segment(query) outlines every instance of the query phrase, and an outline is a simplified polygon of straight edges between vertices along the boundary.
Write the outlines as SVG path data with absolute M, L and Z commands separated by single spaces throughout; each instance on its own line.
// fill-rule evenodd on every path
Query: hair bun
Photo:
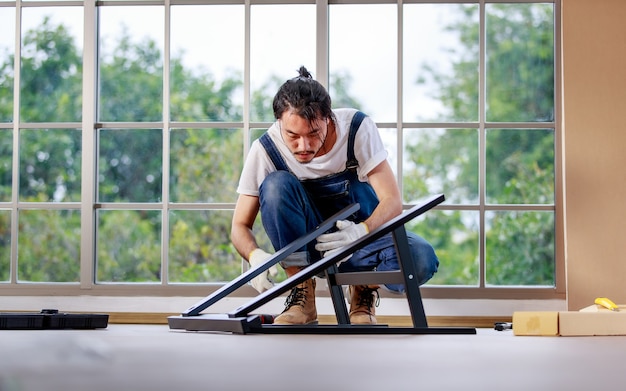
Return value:
M 299 77 L 312 79 L 312 75 L 310 73 L 304 66 L 301 66 L 298 71 L 299 73 Z

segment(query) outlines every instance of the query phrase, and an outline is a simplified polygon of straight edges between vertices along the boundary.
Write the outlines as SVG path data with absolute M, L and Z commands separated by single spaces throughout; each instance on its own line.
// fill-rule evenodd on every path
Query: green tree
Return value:
M 43 21 L 38 28 L 27 31 L 24 35 L 21 61 L 20 90 L 20 121 L 25 122 L 41 122 L 80 121 L 82 117 L 82 55 L 79 51 L 70 33 L 64 25 L 52 26 L 49 17 L 44 17 Z M 5 62 L 1 69 L 9 70 L 10 63 Z
M 550 121 L 554 110 L 554 12 L 552 4 L 488 4 L 486 14 L 487 120 L 493 122 Z M 486 197 L 490 204 L 554 203 L 554 130 L 489 129 L 487 133 L 486 155 L 487 175 Z M 554 283 L 554 213 L 536 212 L 515 213 L 502 211 L 491 215 L 487 227 L 487 283 L 499 285 L 550 285 Z M 417 141 L 409 139 L 406 147 L 405 196 L 411 199 L 432 191 L 450 193 L 449 203 L 475 203 L 478 198 L 478 132 L 449 129 L 428 134 L 420 133 Z M 452 74 L 444 74 L 438 69 L 427 64 L 415 71 L 421 74 L 418 81 L 434 80 L 439 99 L 447 110 L 441 117 L 470 121 L 476 120 L 478 111 L 478 89 L 479 28 L 475 14 L 480 7 L 460 5 L 457 20 L 446 28 L 458 34 L 461 45 L 449 49 L 454 59 Z M 436 214 L 428 214 L 423 225 L 426 238 L 432 239 L 432 232 L 444 232 L 449 238 L 436 247 L 442 259 L 442 270 L 432 282 L 455 284 L 475 284 L 478 279 L 476 266 L 478 234 L 472 217 L 453 217 L 443 224 Z M 454 273 L 442 272 L 447 268 L 455 269 Z
M 82 113 L 82 57 L 67 29 L 62 25 L 54 26 L 46 16 L 38 28 L 25 32 L 22 43 L 20 98 L 20 121 L 25 122 L 80 122 Z M 80 201 L 81 145 L 80 131 L 76 129 L 21 129 L 20 134 L 20 151 L 12 151 L 12 130 L 1 131 L 0 193 L 5 201 L 10 199 L 13 178 L 11 174 L 13 153 L 19 153 L 20 159 L 19 186 L 19 199 L 26 202 L 49 201 Z M 18 240 L 19 254 L 18 279 L 28 281 L 47 281 L 60 282 L 77 281 L 79 276 L 80 212 L 66 210 L 52 211 L 35 210 L 20 210 L 19 217 L 19 237 L 12 240 Z M 14 56 L 7 54 L 0 62 L 0 78 L 3 86 L 0 90 L 0 102 L 8 102 L 13 96 Z M 0 278 L 8 278 L 10 249 L 9 230 L 10 225 L 9 213 L 2 214 L 2 259 L 0 263 Z M 0 104 L 0 118 L 12 118 L 12 105 Z

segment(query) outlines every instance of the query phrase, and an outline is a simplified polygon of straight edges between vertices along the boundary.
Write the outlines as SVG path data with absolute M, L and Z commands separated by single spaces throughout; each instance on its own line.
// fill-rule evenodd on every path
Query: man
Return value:
M 252 231 L 253 224 L 260 210 L 263 226 L 276 252 L 313 229 L 325 219 L 351 203 L 358 202 L 362 208 L 348 220 L 337 221 L 335 232 L 320 235 L 317 240 L 288 256 L 281 264 L 289 277 L 310 264 L 367 234 L 402 212 L 401 196 L 375 123 L 369 118 L 353 109 L 331 110 L 331 99 L 325 88 L 310 75 L 306 68 L 300 67 L 299 76 L 285 82 L 274 97 L 273 108 L 276 121 L 261 138 L 253 143 L 243 169 L 237 191 L 239 195 L 232 222 L 231 240 L 238 252 L 254 267 L 265 262 L 271 255 L 258 247 Z M 387 235 L 353 253 L 339 264 L 339 272 L 399 270 L 399 265 L 391 234 Z M 315 304 L 315 279 L 310 279 L 294 287 L 286 301 L 286 309 L 275 319 L 274 324 L 309 324 L 318 322 Z M 351 324 L 376 324 L 375 307 L 378 297 L 378 285 L 349 286 L 350 320 Z M 437 270 L 439 262 L 431 245 L 419 236 L 407 231 L 409 243 L 418 274 L 416 282 L 421 285 L 430 279 Z M 261 293 L 273 286 L 270 277 L 278 273 L 274 266 L 253 279 L 252 286 Z M 403 285 L 386 285 L 392 291 L 403 292 Z

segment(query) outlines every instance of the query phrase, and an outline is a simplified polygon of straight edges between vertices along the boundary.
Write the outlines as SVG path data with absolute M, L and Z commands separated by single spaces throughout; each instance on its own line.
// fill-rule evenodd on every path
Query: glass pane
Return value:
M 99 133 L 99 153 L 98 178 L 99 186 L 98 193 L 100 202 L 160 202 L 162 195 L 162 129 L 101 129 Z
M 554 131 L 550 129 L 491 129 L 487 131 L 486 151 L 486 197 L 487 203 L 498 204 L 553 204 L 555 176 L 554 171 Z
M 171 191 L 170 197 L 173 202 L 236 202 L 237 197 L 236 189 L 243 164 L 243 160 L 241 151 L 243 142 L 242 131 L 230 129 L 179 129 L 171 131 L 170 183 Z
M 241 275 L 241 259 L 230 242 L 230 230 L 233 212 L 221 210 L 179 210 L 170 212 L 169 271 L 169 281 L 174 282 L 228 282 Z
M 20 134 L 20 200 L 30 202 L 63 202 L 80 201 L 81 193 L 81 160 L 82 144 L 81 133 L 80 129 L 21 129 Z
M 97 282 L 159 282 L 161 278 L 161 211 L 111 210 L 99 210 L 97 214 L 98 223 L 97 244 Z
M 261 137 L 267 130 L 266 128 L 251 128 L 250 131 L 250 145 L 257 139 Z
M 15 13 L 16 11 L 14 7 L 0 7 L 0 122 L 13 122 L 13 96 L 14 80 L 14 65 L 12 60 L 15 53 Z
M 478 212 L 470 211 L 454 211 L 430 210 L 425 214 L 416 218 L 406 225 L 407 229 L 421 236 L 433 245 L 440 262 L 438 271 L 427 284 L 432 285 L 462 285 L 477 286 L 479 282 L 479 266 L 478 262 L 479 246 L 479 219 Z
M 379 128 L 379 133 L 383 142 L 384 147 L 388 153 L 387 159 L 392 169 L 393 173 L 397 176 L 398 169 L 397 162 L 398 158 L 397 154 L 398 148 L 397 149 L 398 142 L 397 137 L 398 133 L 396 128 Z
M 486 212 L 486 285 L 524 285 L 554 286 L 555 282 L 554 225 L 554 212 L 518 211 Z
M 298 76 L 297 70 L 303 65 L 316 77 L 315 73 L 316 9 L 315 5 L 306 4 L 304 5 L 251 5 L 251 19 L 250 23 L 251 37 L 251 110 L 250 117 L 251 121 L 273 121 L 272 100 L 278 89 L 287 79 Z
M 80 275 L 80 210 L 21 210 L 19 214 L 18 252 L 18 281 L 47 282 L 78 282 Z
M 164 11 L 163 6 L 131 6 L 115 7 L 100 7 L 99 74 L 99 97 L 100 121 L 161 121 L 163 117 L 163 63 Z
M 0 210 L 0 281 L 9 281 L 10 279 L 11 236 L 11 210 Z
M 403 194 L 405 202 L 412 203 L 417 199 L 430 194 L 445 193 L 447 203 L 478 203 L 478 131 L 474 129 L 404 129 Z
M 442 121 L 446 122 L 465 121 L 477 121 L 478 117 L 479 23 L 479 4 L 464 5 L 452 4 L 404 4 L 403 12 L 403 120 L 407 122 L 428 121 Z
M 334 107 L 350 107 L 359 108 L 378 122 L 387 121 L 396 121 L 397 105 L 397 6 L 393 4 L 371 5 L 329 5 L 329 61 L 330 91 Z
M 185 6 L 171 7 L 171 95 L 171 120 L 176 121 L 241 121 L 243 117 L 242 108 L 243 100 L 244 28 L 244 5 L 200 6 Z M 224 33 L 224 27 L 228 25 L 228 34 Z
M 533 121 L 554 121 L 554 9 L 552 4 L 544 3 L 534 4 L 486 4 L 486 29 L 487 105 L 486 117 L 488 121 L 496 122 Z
M 79 122 L 82 117 L 82 71 L 83 7 L 28 7 L 22 9 L 22 42 L 20 92 L 20 114 L 22 122 L 54 122 L 65 121 Z
M 13 134 L 12 130 L 6 129 L 1 129 L 0 132 L 0 202 L 7 202 L 11 201 L 12 191 L 12 170 L 13 166 L 12 162 L 13 156 L 12 157 L 13 147 Z

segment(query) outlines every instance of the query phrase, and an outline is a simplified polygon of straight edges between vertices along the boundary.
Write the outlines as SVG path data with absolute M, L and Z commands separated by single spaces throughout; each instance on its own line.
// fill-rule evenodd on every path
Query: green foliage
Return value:
M 14 55 L 6 55 L 7 61 L 0 62 L 0 122 L 13 122 L 13 94 L 14 78 L 13 65 Z
M 161 199 L 162 179 L 162 130 L 158 129 L 99 129 L 99 202 L 157 202 Z
M 73 210 L 21 210 L 19 216 L 19 228 L 18 245 L 19 249 L 18 272 L 18 280 L 22 281 L 45 282 L 78 282 L 80 275 L 80 212 Z
M 100 210 L 98 214 L 97 257 L 97 282 L 159 282 L 161 277 L 161 256 L 160 252 L 161 234 L 160 211 L 108 210 Z
M 432 285 L 465 285 L 476 286 L 478 282 L 479 265 L 478 260 L 479 249 L 478 232 L 478 216 L 476 212 L 449 211 L 433 210 L 406 225 L 407 229 L 429 240 L 435 249 L 440 262 L 439 270 L 427 284 Z
M 170 246 L 170 263 L 169 280 L 179 282 L 219 282 L 232 280 L 241 273 L 241 261 L 230 245 L 230 224 L 232 217 L 232 211 L 175 211 L 170 214 L 171 233 Z
M 78 50 L 74 41 L 68 30 L 63 25 L 51 26 L 49 17 L 45 17 L 42 23 L 37 29 L 26 32 L 23 39 L 23 55 L 21 59 L 20 114 L 22 122 L 79 122 L 82 117 L 82 55 Z M 8 69 L 11 63 L 5 61 L 1 69 Z
M 490 214 L 491 227 L 487 233 L 487 256 L 486 283 L 490 285 L 516 285 L 527 286 L 538 285 L 549 286 L 554 284 L 554 218 L 553 213 L 543 212 L 499 212 Z
M 26 201 L 55 202 L 80 201 L 81 169 L 81 131 L 77 129 L 21 129 L 20 134 L 20 200 Z
M 169 159 L 170 202 L 234 202 L 236 185 L 243 162 L 243 135 L 241 129 L 145 129 L 98 129 L 98 194 L 100 202 L 162 202 L 163 159 Z M 507 122 L 552 120 L 554 108 L 553 8 L 548 4 L 487 4 L 486 120 Z M 21 122 L 81 121 L 82 56 L 65 26 L 52 26 L 47 17 L 40 25 L 24 35 L 20 93 Z M 403 185 L 405 203 L 436 192 L 444 192 L 450 204 L 477 204 L 479 197 L 479 135 L 476 129 L 414 129 L 405 132 Z M 491 205 L 554 202 L 554 131 L 550 129 L 488 129 L 485 148 L 487 176 L 485 194 Z M 135 42 L 126 32 L 114 48 L 101 53 L 99 64 L 99 122 L 163 121 L 163 54 L 154 41 Z M 486 283 L 496 285 L 552 285 L 554 281 L 554 213 L 496 211 L 486 217 Z M 172 210 L 169 217 L 169 282 L 218 282 L 231 280 L 240 273 L 240 260 L 229 240 L 231 210 Z M 97 282 L 161 282 L 162 211 L 106 210 L 97 212 Z M 82 145 L 79 129 L 29 129 L 20 131 L 19 201 L 80 201 Z M 19 249 L 18 274 L 21 280 L 75 282 L 79 281 L 80 212 L 27 210 L 19 212 Z M 458 5 L 458 20 L 446 28 L 458 34 L 462 45 L 451 49 L 452 74 L 424 64 L 416 81 L 434 80 L 438 97 L 447 111 L 441 114 L 441 120 L 478 121 L 478 28 L 475 5 Z M 181 59 L 173 57 L 170 66 L 170 116 L 172 121 L 241 121 L 244 117 L 241 103 L 242 76 L 235 71 L 219 82 L 210 72 L 186 70 Z M 434 243 L 442 265 L 430 284 L 475 285 L 479 282 L 479 212 L 457 211 L 433 211 L 408 227 Z M 0 200 L 11 200 L 13 139 L 12 130 L 0 130 Z M 271 95 L 283 81 L 271 76 L 258 90 L 251 92 L 251 121 L 272 122 Z M 9 55 L 0 58 L 0 121 L 12 120 L 13 57 Z M 350 74 L 337 74 L 330 77 L 333 107 L 360 107 L 359 102 L 347 94 Z M 3 210 L 0 214 L 0 280 L 9 278 L 10 213 Z M 272 248 L 257 222 L 255 229 L 260 245 L 268 250 Z M 163 156 L 165 139 L 170 142 L 170 156 Z
M 170 195 L 172 202 L 236 202 L 236 186 L 243 165 L 242 158 L 243 132 L 239 129 L 173 129 L 170 133 L 171 147 L 170 168 Z
M 13 163 L 12 159 L 13 145 L 13 134 L 12 130 L 1 129 L 0 132 L 0 202 L 7 202 L 11 200 L 12 190 L 12 173 Z
M 495 122 L 540 121 L 549 121 L 554 119 L 554 19 L 553 6 L 549 4 L 490 4 L 487 8 L 487 41 L 486 45 L 488 73 L 487 84 L 487 120 Z
M 162 54 L 154 41 L 148 41 L 137 44 L 132 42 L 129 34 L 124 34 L 110 56 L 103 54 L 100 61 L 100 110 L 99 121 L 116 121 L 129 122 L 162 121 L 163 75 Z
M 0 210 L 0 281 L 9 281 L 10 264 L 11 234 L 10 227 L 11 229 L 11 211 L 7 210 Z
M 550 121 L 554 110 L 554 95 L 553 6 L 549 4 L 488 4 L 486 13 L 487 119 L 491 121 L 513 122 L 526 121 Z M 530 203 L 549 204 L 554 202 L 554 157 L 555 139 L 553 130 L 508 129 L 502 130 L 488 129 L 486 140 L 486 200 L 493 205 Z M 449 203 L 477 203 L 479 192 L 478 133 L 459 130 L 437 130 L 429 129 L 412 138 L 408 137 L 405 147 L 404 196 L 407 200 L 417 199 L 421 195 L 438 192 L 447 193 Z M 487 225 L 486 260 L 487 283 L 497 285 L 554 285 L 554 212 L 526 213 L 501 212 L 493 214 Z M 449 118 L 461 121 L 476 121 L 478 117 L 478 89 L 479 28 L 475 14 L 480 8 L 473 6 L 459 5 L 458 21 L 446 27 L 449 31 L 457 33 L 463 45 L 451 49 L 452 57 L 457 59 L 452 65 L 454 72 L 447 74 L 425 64 L 420 81 L 435 80 L 440 99 L 448 110 L 441 115 L 442 120 Z M 430 212 L 424 223 L 423 236 L 434 243 L 442 264 L 439 272 L 430 283 L 473 285 L 479 280 L 478 257 L 478 230 L 471 229 L 474 218 L 446 216 L 442 230 L 437 230 L 438 221 Z M 442 241 L 440 235 L 456 239 Z

